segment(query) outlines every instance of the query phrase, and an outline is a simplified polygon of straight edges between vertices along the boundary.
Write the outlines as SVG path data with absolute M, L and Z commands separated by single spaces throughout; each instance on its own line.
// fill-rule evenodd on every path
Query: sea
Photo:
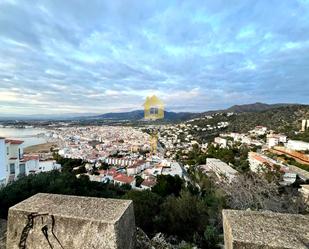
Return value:
M 0 137 L 4 137 L 8 139 L 16 139 L 24 141 L 22 145 L 23 149 L 24 148 L 34 145 L 42 144 L 47 142 L 46 138 L 41 134 L 46 134 L 46 130 L 42 129 L 34 128 L 10 128 L 6 127 L 2 128 L 0 126 Z

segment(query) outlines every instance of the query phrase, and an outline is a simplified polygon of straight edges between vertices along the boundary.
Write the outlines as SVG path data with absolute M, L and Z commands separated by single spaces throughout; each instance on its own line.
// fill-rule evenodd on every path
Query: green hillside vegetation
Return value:
M 301 120 L 309 116 L 309 105 L 291 105 L 293 106 L 288 106 L 271 109 L 266 111 L 252 113 L 244 113 L 236 115 L 229 117 L 230 125 L 228 128 L 228 131 L 246 132 L 254 128 L 255 126 L 260 125 L 265 126 L 277 132 L 281 132 L 289 134 L 293 131 L 299 131 L 301 127 Z
M 215 126 L 219 122 L 229 122 L 229 126 L 223 131 L 232 132 L 247 132 L 252 129 L 256 126 L 260 125 L 265 126 L 277 132 L 282 132 L 288 134 L 286 135 L 295 136 L 295 131 L 298 132 L 301 127 L 301 119 L 309 119 L 309 105 L 290 105 L 288 106 L 278 107 L 263 111 L 238 113 L 229 117 L 226 113 L 219 113 L 211 119 L 201 120 L 197 120 L 190 123 L 193 125 L 197 125 L 200 127 L 204 127 L 207 125 Z M 208 134 L 214 132 L 199 132 L 201 137 L 206 137 L 210 135 Z M 301 138 L 309 139 L 309 136 L 307 132 L 306 134 L 298 136 Z M 210 134 L 213 136 L 216 134 Z
M 163 175 L 158 177 L 156 187 L 151 191 L 131 190 L 130 185 L 125 185 L 119 186 L 111 184 L 90 181 L 88 176 L 83 176 L 77 179 L 72 168 L 83 163 L 79 160 L 60 158 L 57 158 L 66 165 L 63 172 L 54 171 L 41 173 L 34 175 L 25 176 L 10 184 L 0 190 L 0 218 L 6 219 L 9 207 L 14 205 L 37 193 L 48 193 L 110 198 L 117 198 L 132 199 L 134 203 L 136 225 L 144 230 L 148 236 L 152 236 L 160 232 L 178 239 L 178 241 L 185 240 L 196 245 L 200 248 L 218 248 L 218 242 L 221 242 L 222 227 L 220 215 L 225 202 L 223 196 L 218 194 L 217 188 L 214 187 L 206 189 L 202 192 L 191 185 L 185 185 L 182 179 L 168 175 Z
M 291 139 L 304 141 L 309 143 L 309 131 L 306 131 L 306 132 L 295 134 L 291 136 Z

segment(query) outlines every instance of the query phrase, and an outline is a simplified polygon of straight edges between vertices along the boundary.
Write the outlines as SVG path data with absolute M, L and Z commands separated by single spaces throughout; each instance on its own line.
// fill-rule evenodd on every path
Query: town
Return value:
M 55 128 L 49 128 L 44 135 L 57 146 L 50 152 L 35 154 L 24 154 L 21 145 L 23 141 L 0 138 L 0 159 L 6 163 L 6 176 L 2 182 L 3 186 L 25 175 L 54 170 L 61 170 L 61 166 L 52 158 L 55 153 L 64 158 L 81 159 L 83 164 L 74 168 L 77 176 L 86 175 L 92 181 L 113 183 L 119 185 L 128 185 L 132 188 L 138 190 L 151 189 L 156 183 L 157 175 L 165 175 L 178 176 L 186 181 L 190 181 L 187 171 L 195 167 L 205 174 L 215 175 L 220 181 L 232 182 L 235 176 L 247 170 L 257 173 L 262 172 L 266 169 L 272 171 L 279 170 L 282 174 L 281 184 L 285 186 L 293 184 L 299 178 L 303 183 L 300 190 L 308 200 L 308 193 L 309 185 L 305 184 L 309 179 L 309 143 L 290 139 L 284 134 L 278 134 L 264 126 L 256 126 L 247 133 L 222 132 L 229 126 L 229 122 L 219 122 L 213 125 L 199 126 L 193 123 L 203 120 L 209 120 L 219 114 L 214 114 L 176 124 L 157 125 L 156 144 L 153 149 L 153 136 L 150 131 L 155 126 L 146 124 L 138 127 L 122 126 L 96 126 L 74 127 L 63 126 Z M 211 156 L 210 150 L 240 150 L 246 148 L 246 153 L 242 159 L 245 168 L 239 168 L 240 161 L 235 156 L 227 160 L 217 156 Z M 189 161 L 190 153 L 196 149 L 207 155 L 203 162 Z M 216 131 L 219 135 L 208 142 L 202 142 L 196 131 L 203 133 Z M 299 133 L 309 131 L 309 120 L 301 120 Z M 231 116 L 236 114 L 228 113 L 227 115 Z

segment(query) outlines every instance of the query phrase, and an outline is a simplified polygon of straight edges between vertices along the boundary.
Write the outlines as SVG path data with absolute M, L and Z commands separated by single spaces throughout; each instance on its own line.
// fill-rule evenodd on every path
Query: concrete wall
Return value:
M 69 196 L 49 194 L 38 194 L 10 208 L 8 218 L 7 244 L 7 248 L 14 249 L 19 249 L 23 248 L 32 249 L 43 249 L 50 248 L 59 249 L 63 248 L 78 249 L 82 248 L 85 249 L 102 248 L 109 249 L 133 249 L 135 245 L 135 222 L 132 201 L 126 200 L 121 200 L 97 198 Z
M 309 248 L 309 216 L 290 214 L 285 214 L 270 212 L 249 211 L 233 210 L 223 210 L 223 223 L 224 233 L 225 249 L 288 249 L 305 249 Z

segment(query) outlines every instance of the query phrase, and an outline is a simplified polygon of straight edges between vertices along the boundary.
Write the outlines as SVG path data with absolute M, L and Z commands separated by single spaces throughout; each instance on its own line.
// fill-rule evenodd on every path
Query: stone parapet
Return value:
M 75 249 L 92 249 L 96 248 L 117 249 L 129 249 L 134 248 L 135 242 L 135 221 L 132 201 L 128 200 L 123 200 L 83 197 L 49 194 L 37 194 L 10 208 L 8 218 L 7 241 L 7 248 L 14 249 L 49 249 L 47 248 L 60 249 L 66 248 Z
M 231 210 L 223 210 L 223 223 L 224 231 L 225 249 L 301 249 L 305 249 L 309 248 L 309 217 L 304 215 L 286 214 L 270 212 L 249 211 Z

